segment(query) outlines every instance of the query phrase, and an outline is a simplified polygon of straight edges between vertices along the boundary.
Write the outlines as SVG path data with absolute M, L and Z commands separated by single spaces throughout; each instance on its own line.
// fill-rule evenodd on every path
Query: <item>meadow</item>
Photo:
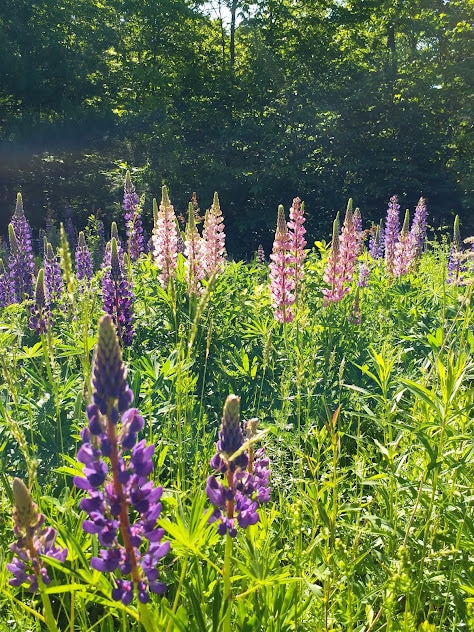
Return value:
M 402 227 L 385 220 L 385 239 L 376 227 L 359 227 L 350 203 L 345 216 L 335 220 L 332 242 L 304 243 L 304 207 L 294 200 L 289 222 L 280 209 L 272 260 L 261 251 L 250 263 L 224 257 L 224 219 L 216 196 L 200 228 L 191 205 L 185 230 L 179 233 L 166 190 L 155 210 L 152 252 L 134 251 L 133 239 L 140 234 L 140 203 L 129 180 L 125 184 L 126 231 L 114 226 L 105 253 L 94 217 L 76 244 L 63 227 L 45 233 L 44 260 L 36 251 L 35 268 L 12 290 L 18 257 L 23 268 L 31 257 L 16 228 L 26 222 L 20 197 L 0 275 L 0 289 L 10 297 L 0 309 L 0 631 L 298 632 L 455 631 L 474 630 L 474 461 L 472 415 L 474 402 L 473 261 L 455 223 L 454 235 L 424 230 L 418 250 L 406 220 Z M 215 243 L 214 261 L 199 270 L 202 242 Z M 87 249 L 94 267 L 87 274 L 81 267 Z

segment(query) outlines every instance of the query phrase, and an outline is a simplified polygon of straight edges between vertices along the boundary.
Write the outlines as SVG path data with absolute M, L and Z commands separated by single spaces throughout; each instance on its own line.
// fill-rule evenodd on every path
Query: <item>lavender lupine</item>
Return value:
M 131 179 L 130 171 L 127 170 L 125 178 L 124 187 L 123 207 L 126 212 L 125 217 L 127 236 L 128 250 L 131 260 L 134 261 L 145 251 L 145 241 L 139 205 L 140 202 Z
M 369 242 L 369 252 L 370 256 L 374 259 L 379 259 L 383 257 L 385 248 L 384 239 L 385 232 L 383 226 L 383 220 L 380 220 L 379 225 L 375 229 L 371 231 L 371 236 Z
M 98 339 L 92 370 L 92 403 L 87 407 L 88 427 L 81 431 L 82 445 L 77 454 L 78 460 L 84 464 L 83 477 L 75 477 L 74 484 L 89 494 L 79 502 L 82 509 L 89 515 L 83 523 L 83 529 L 88 533 L 97 536 L 101 548 L 98 555 L 91 560 L 92 567 L 97 571 L 114 573 L 115 586 L 112 592 L 112 599 L 129 605 L 135 593 L 141 603 L 148 603 L 149 593 L 164 594 L 165 586 L 159 579 L 158 563 L 170 550 L 170 542 L 162 541 L 165 531 L 156 525 L 161 512 L 162 487 L 156 487 L 149 478 L 153 471 L 154 444 L 147 445 L 145 440 L 138 441 L 138 433 L 144 428 L 144 419 L 136 408 L 131 408 L 133 394 L 128 385 L 120 347 L 112 319 L 107 314 L 100 319 Z
M 414 246 L 413 237 L 409 230 L 409 211 L 407 208 L 403 225 L 399 235 L 399 237 L 394 249 L 393 270 L 393 277 L 400 277 L 407 274 L 410 270 L 414 261 Z
M 202 236 L 204 241 L 204 264 L 207 276 L 211 276 L 215 272 L 220 272 L 223 268 L 225 261 L 224 257 L 225 251 L 225 236 L 223 218 L 218 196 L 217 192 L 215 192 L 211 208 L 207 212 L 204 221 L 203 232 Z
M 53 302 L 60 299 L 63 291 L 63 286 L 64 286 L 59 263 L 53 249 L 52 245 L 48 242 L 46 249 L 46 253 L 44 259 L 44 271 L 45 293 L 46 302 L 49 306 Z
M 117 246 L 118 258 L 120 266 L 120 269 L 123 273 L 124 256 L 124 252 L 118 230 L 117 224 L 113 221 L 111 224 L 110 233 L 110 239 L 105 246 L 104 257 L 101 267 L 104 268 L 111 265 L 111 249 L 112 239 L 115 239 Z
M 419 259 L 423 251 L 426 237 L 427 225 L 427 208 L 425 199 L 422 196 L 419 200 L 416 208 L 410 233 L 413 249 L 414 263 Z
M 386 219 L 384 241 L 386 269 L 388 275 L 393 276 L 394 270 L 395 246 L 398 240 L 399 230 L 399 211 L 400 207 L 397 196 L 391 196 L 388 206 Z
M 305 255 L 304 249 L 307 243 L 304 237 L 306 230 L 303 224 L 307 220 L 304 216 L 304 206 L 299 197 L 295 197 L 289 212 L 289 221 L 287 222 L 288 232 L 288 246 L 292 259 L 291 264 L 294 270 L 293 276 L 295 285 L 295 296 L 297 296 L 300 283 L 304 276 L 304 271 L 303 262 Z
M 93 275 L 92 257 L 86 243 L 84 232 L 82 230 L 79 234 L 77 246 L 75 252 L 75 265 L 77 278 L 81 281 L 84 280 L 88 285 Z
M 40 269 L 38 273 L 35 287 L 34 300 L 29 321 L 29 328 L 39 334 L 46 334 L 51 323 L 51 314 L 49 306 L 46 300 L 45 291 L 45 283 L 44 270 Z
M 13 292 L 10 277 L 7 271 L 4 266 L 3 259 L 0 258 L 0 308 L 5 307 L 13 303 Z
M 359 265 L 357 282 L 356 283 L 357 287 L 368 287 L 368 281 L 370 274 L 370 269 L 367 263 L 368 262 L 364 262 Z
M 9 580 L 9 584 L 17 587 L 26 584 L 29 591 L 33 593 L 38 590 L 39 584 L 50 584 L 50 577 L 43 556 L 54 559 L 62 563 L 67 557 L 68 550 L 56 545 L 57 534 L 54 528 L 45 526 L 45 516 L 38 512 L 37 506 L 32 500 L 29 490 L 19 478 L 15 478 L 12 485 L 14 503 L 13 518 L 14 524 L 13 529 L 16 540 L 9 548 L 14 554 L 12 561 L 5 566 L 14 577 Z
M 111 243 L 111 260 L 110 265 L 106 267 L 102 281 L 103 299 L 103 310 L 110 315 L 113 320 L 119 340 L 121 345 L 127 346 L 131 345 L 133 337 L 133 308 L 134 297 L 130 283 L 123 275 L 121 263 L 119 257 L 116 238 L 112 238 Z
M 188 220 L 185 232 L 184 248 L 187 291 L 188 295 L 199 295 L 202 289 L 201 282 L 205 275 L 203 245 L 203 241 L 198 232 L 195 221 L 194 208 L 190 201 L 188 209 Z
M 277 224 L 272 253 L 270 256 L 270 290 L 275 319 L 282 323 L 290 322 L 294 319 L 293 306 L 295 299 L 294 291 L 295 287 L 294 274 L 294 269 L 291 264 L 293 259 L 289 249 L 289 240 L 288 229 L 285 217 L 284 209 L 282 205 L 278 206 Z
M 462 250 L 459 221 L 459 217 L 457 214 L 454 221 L 453 234 L 453 239 L 448 260 L 448 272 L 447 281 L 449 284 L 460 285 L 464 285 L 464 274 L 466 270 L 466 260 Z
M 245 528 L 259 521 L 258 509 L 261 504 L 268 502 L 270 496 L 269 479 L 270 475 L 269 463 L 262 450 L 249 454 L 249 450 L 242 450 L 245 441 L 254 437 L 256 428 L 255 420 L 251 420 L 247 428 L 247 438 L 243 433 L 240 420 L 240 398 L 234 395 L 229 395 L 225 402 L 219 436 L 216 446 L 217 452 L 211 460 L 211 467 L 220 474 L 220 479 L 213 475 L 208 478 L 206 492 L 214 510 L 209 520 L 210 523 L 216 523 L 219 535 L 229 534 L 232 538 L 237 535 L 237 526 Z
M 266 261 L 265 252 L 264 248 L 262 244 L 259 244 L 257 251 L 257 261 L 260 265 L 264 265 Z

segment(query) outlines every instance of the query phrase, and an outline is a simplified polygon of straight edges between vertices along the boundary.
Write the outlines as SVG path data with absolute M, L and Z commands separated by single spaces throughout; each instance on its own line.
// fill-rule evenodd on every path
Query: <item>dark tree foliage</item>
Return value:
M 253 3 L 236 0 L 221 0 L 221 14 L 209 11 L 210 3 L 193 3 L 187 0 L 134 0 L 102 2 L 98 0 L 4 0 L 0 5 L 0 231 L 4 234 L 18 190 L 22 192 L 28 216 L 38 228 L 48 212 L 63 220 L 66 206 L 70 206 L 81 229 L 91 212 L 100 215 L 107 224 L 121 217 L 122 182 L 126 168 L 132 168 L 138 193 L 145 193 L 144 224 L 151 224 L 151 201 L 167 183 L 174 206 L 183 212 L 195 190 L 202 210 L 210 206 L 214 190 L 218 191 L 226 221 L 229 251 L 235 256 L 251 256 L 259 242 L 270 248 L 278 203 L 288 206 L 297 194 L 307 203 L 309 238 L 329 237 L 332 218 L 351 195 L 369 223 L 383 216 L 389 196 L 398 193 L 403 206 L 413 209 L 421 194 L 428 199 L 431 225 L 451 224 L 453 215 L 459 213 L 467 233 L 474 230 L 469 210 L 473 206 L 472 73 L 472 0 L 263 0 Z

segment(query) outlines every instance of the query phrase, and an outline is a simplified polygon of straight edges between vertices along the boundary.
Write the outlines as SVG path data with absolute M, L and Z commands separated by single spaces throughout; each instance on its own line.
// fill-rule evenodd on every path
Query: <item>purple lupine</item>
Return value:
M 384 238 L 385 254 L 386 270 L 388 275 L 392 276 L 394 271 L 395 246 L 398 240 L 399 230 L 399 211 L 400 207 L 397 196 L 391 196 L 388 206 L 385 227 L 385 233 Z
M 212 205 L 205 215 L 202 237 L 203 237 L 204 263 L 206 274 L 210 277 L 213 273 L 222 271 L 225 261 L 224 257 L 225 251 L 225 236 L 223 218 L 218 196 L 215 191 Z
M 287 222 L 288 232 L 288 248 L 292 258 L 291 264 L 294 270 L 293 276 L 295 285 L 295 295 L 297 295 L 300 282 L 303 278 L 304 274 L 303 262 L 305 255 L 304 249 L 307 243 L 304 237 L 306 230 L 303 224 L 307 220 L 304 216 L 304 206 L 299 197 L 295 197 L 289 212 L 289 221 Z
M 86 243 L 84 232 L 82 230 L 79 234 L 77 246 L 75 252 L 75 265 L 77 278 L 80 280 L 84 280 L 88 285 L 93 275 L 92 257 Z
M 81 499 L 80 506 L 89 516 L 83 523 L 84 532 L 97 536 L 101 548 L 97 557 L 92 557 L 91 564 L 96 571 L 114 573 L 115 581 L 112 598 L 126 605 L 132 601 L 135 591 L 140 602 L 148 603 L 149 593 L 164 594 L 165 586 L 159 579 L 158 563 L 170 550 L 170 543 L 162 540 L 165 531 L 156 525 L 161 512 L 162 487 L 156 487 L 149 478 L 153 471 L 154 444 L 146 445 L 145 440 L 138 441 L 137 435 L 144 428 L 144 419 L 136 408 L 130 408 L 134 396 L 128 385 L 120 347 L 111 316 L 105 315 L 99 320 L 99 331 L 92 371 L 92 403 L 87 407 L 88 427 L 81 431 L 82 445 L 77 454 L 78 460 L 84 464 L 83 477 L 75 477 L 74 482 L 77 487 L 88 492 L 88 497 Z
M 130 172 L 128 169 L 125 177 L 124 188 L 123 207 L 126 212 L 125 217 L 127 236 L 128 252 L 132 261 L 137 260 L 141 253 L 145 252 L 145 241 L 139 205 L 140 203 L 139 198 L 135 191 L 131 178 Z
M 459 221 L 459 217 L 457 214 L 454 221 L 453 234 L 453 239 L 448 260 L 448 268 L 447 283 L 457 285 L 464 285 L 464 274 L 466 270 L 466 259 L 462 250 Z
M 383 220 L 380 220 L 379 224 L 376 228 L 371 230 L 371 234 L 369 242 L 369 252 L 370 256 L 374 259 L 379 259 L 384 256 L 385 244 L 384 245 L 385 234 L 383 226 Z
M 221 476 L 211 475 L 207 480 L 206 493 L 214 509 L 209 519 L 209 523 L 217 523 L 217 530 L 220 535 L 227 533 L 232 537 L 237 536 L 237 525 L 244 529 L 250 525 L 255 524 L 259 521 L 258 507 L 262 504 L 268 502 L 270 496 L 269 479 L 270 475 L 269 462 L 262 449 L 253 454 L 253 450 L 242 450 L 245 441 L 255 437 L 256 420 L 247 423 L 247 438 L 243 434 L 240 421 L 240 398 L 234 395 L 229 395 L 225 402 L 219 436 L 216 446 L 217 452 L 210 461 L 211 467 Z
M 176 219 L 174 209 L 170 202 L 166 186 L 162 186 L 162 199 L 158 210 L 156 200 L 153 200 L 154 216 L 155 219 L 152 238 L 153 242 L 153 253 L 156 264 L 159 270 L 158 278 L 163 289 L 167 289 L 170 282 L 176 276 L 177 256 L 177 238 Z
M 111 222 L 110 235 L 110 239 L 105 246 L 103 262 L 102 261 L 101 267 L 104 268 L 111 265 L 111 249 L 112 239 L 116 239 L 118 256 L 121 271 L 123 272 L 123 266 L 124 252 L 121 239 L 120 239 L 117 225 L 115 221 Z
M 56 545 L 57 534 L 54 528 L 45 526 L 45 516 L 39 512 L 36 504 L 32 501 L 29 490 L 19 478 L 15 478 L 12 486 L 14 506 L 13 515 L 13 530 L 16 540 L 9 548 L 14 554 L 12 561 L 6 565 L 8 571 L 15 576 L 8 583 L 16 587 L 26 584 L 30 592 L 34 593 L 38 588 L 40 582 L 47 585 L 50 581 L 48 570 L 43 557 L 51 558 L 63 563 L 68 555 L 67 549 Z
M 15 211 L 13 215 L 9 226 L 10 256 L 10 274 L 13 285 L 15 297 L 15 301 L 20 302 L 26 297 L 32 297 L 34 289 L 34 280 L 36 273 L 36 269 L 34 261 L 32 235 L 31 229 L 28 221 L 25 216 L 23 206 L 21 193 L 18 193 L 16 203 Z
M 7 271 L 4 266 L 3 259 L 0 258 L 0 308 L 5 307 L 13 303 L 13 292 L 10 277 Z
M 33 286 L 34 282 L 30 267 L 25 260 L 24 253 L 20 250 L 13 226 L 9 224 L 8 229 L 10 249 L 9 262 L 9 274 L 11 283 L 12 297 L 12 302 L 22 302 L 24 299 L 33 295 Z
M 393 272 L 393 277 L 400 277 L 407 274 L 410 270 L 414 261 L 414 244 L 413 237 L 409 229 L 409 211 L 407 208 L 405 216 L 404 222 L 394 249 Z
M 46 302 L 49 306 L 52 302 L 60 300 L 64 286 L 59 263 L 53 249 L 52 245 L 48 242 L 46 249 L 46 253 L 44 259 L 44 273 L 45 295 Z
M 264 265 L 266 261 L 265 252 L 264 248 L 262 244 L 259 244 L 257 251 L 257 263 L 261 265 Z
M 425 199 L 421 197 L 418 202 L 415 212 L 412 225 L 410 232 L 411 239 L 413 246 L 415 263 L 419 259 L 423 251 L 426 237 L 427 227 L 427 208 Z
M 204 255 L 203 250 L 203 241 L 198 232 L 195 221 L 194 208 L 191 201 L 188 208 L 188 220 L 185 232 L 184 249 L 186 276 L 187 291 L 188 295 L 199 295 L 202 290 L 201 281 L 205 275 L 205 270 L 203 262 Z
M 45 296 L 45 283 L 44 270 L 40 269 L 38 273 L 35 287 L 34 300 L 31 309 L 31 313 L 29 321 L 29 328 L 39 334 L 46 334 L 51 324 L 51 312 Z
M 290 322 L 294 319 L 293 306 L 295 299 L 294 291 L 295 287 L 294 274 L 294 269 L 291 264 L 293 259 L 291 254 L 288 249 L 289 245 L 289 240 L 288 229 L 285 217 L 284 208 L 281 204 L 278 208 L 277 223 L 272 253 L 270 256 L 270 290 L 275 319 L 282 323 Z
M 112 317 L 121 346 L 131 346 L 133 335 L 133 312 L 132 307 L 135 299 L 129 282 L 122 272 L 123 262 L 120 261 L 116 239 L 112 237 L 111 244 L 111 258 L 110 265 L 106 267 L 102 281 L 103 299 L 103 310 Z

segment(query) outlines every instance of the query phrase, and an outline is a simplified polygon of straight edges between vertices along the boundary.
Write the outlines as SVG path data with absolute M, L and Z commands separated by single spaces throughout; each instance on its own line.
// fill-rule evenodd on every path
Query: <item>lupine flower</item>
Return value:
M 357 207 L 354 212 L 352 220 L 353 224 L 353 228 L 357 236 L 357 255 L 360 255 L 362 253 L 364 245 L 364 235 L 362 219 L 360 209 Z
M 292 306 L 295 301 L 294 288 L 295 290 L 294 269 L 291 264 L 294 259 L 289 251 L 289 240 L 288 229 L 285 217 L 284 209 L 281 204 L 278 208 L 277 225 L 272 253 L 270 256 L 270 290 L 275 319 L 282 323 L 291 322 L 294 316 Z
M 459 217 L 457 214 L 454 221 L 453 238 L 448 260 L 448 271 L 447 282 L 450 284 L 463 285 L 464 281 L 464 273 L 466 270 L 466 261 L 462 251 L 459 221 Z
M 349 321 L 353 324 L 360 325 L 362 321 L 362 317 L 360 305 L 360 286 L 357 286 L 354 294 L 354 298 L 352 303 L 349 317 Z
M 14 502 L 13 519 L 13 530 L 17 540 L 9 548 L 14 554 L 12 562 L 6 565 L 8 571 L 15 576 L 8 583 L 16 587 L 26 584 L 30 592 L 34 593 L 38 588 L 39 582 L 46 585 L 51 582 L 42 555 L 62 562 L 66 559 L 68 551 L 56 545 L 56 531 L 51 527 L 45 527 L 45 516 L 39 512 L 36 504 L 32 501 L 29 490 L 20 479 L 15 478 L 12 485 Z
M 140 603 L 149 602 L 149 592 L 162 594 L 166 587 L 159 579 L 158 563 L 169 551 L 171 543 L 162 541 L 164 530 L 156 525 L 161 512 L 162 487 L 156 487 L 149 477 L 152 473 L 154 445 L 146 445 L 145 440 L 138 441 L 138 433 L 143 429 L 144 419 L 136 408 L 130 408 L 134 396 L 128 385 L 120 347 L 112 319 L 106 314 L 100 319 L 98 340 L 92 368 L 92 402 L 87 408 L 88 426 L 80 433 L 83 443 L 76 456 L 83 465 L 83 477 L 75 477 L 74 482 L 77 487 L 88 492 L 88 497 L 81 499 L 80 506 L 89 516 L 83 523 L 83 530 L 97 537 L 101 548 L 97 557 L 92 557 L 91 564 L 96 571 L 114 573 L 115 581 L 112 598 L 125 604 L 130 604 L 136 591 Z
M 384 242 L 385 236 L 383 225 L 383 220 L 380 220 L 380 223 L 372 233 L 369 242 L 369 252 L 370 256 L 374 259 L 381 259 L 384 255 Z
M 67 204 L 65 210 L 65 220 L 64 224 L 65 230 L 70 248 L 73 252 L 76 248 L 78 239 L 77 236 L 77 231 L 73 219 L 73 213 L 71 208 L 69 204 Z
M 359 265 L 357 282 L 356 283 L 357 287 L 368 287 L 368 279 L 370 275 L 370 269 L 367 263 L 365 261 Z
M 86 243 L 84 232 L 80 231 L 78 241 L 75 253 L 75 259 L 76 275 L 79 280 L 84 280 L 88 283 L 92 279 L 93 273 L 92 258 Z
M 0 258 L 0 308 L 5 307 L 9 305 L 13 302 L 13 293 L 11 281 L 8 273 L 4 266 L 3 259 Z
M 153 200 L 154 214 L 155 221 L 153 231 L 153 252 L 155 261 L 159 270 L 159 280 L 163 289 L 167 289 L 170 282 L 176 276 L 177 256 L 177 240 L 176 219 L 174 209 L 170 202 L 166 186 L 162 186 L 162 198 L 159 209 L 156 208 L 156 200 Z
M 360 236 L 353 223 L 352 202 L 351 198 L 348 203 L 344 223 L 341 233 L 338 238 L 334 233 L 335 226 L 333 226 L 333 242 L 330 255 L 324 277 L 325 282 L 330 284 L 332 288 L 323 290 L 324 300 L 325 306 L 329 301 L 336 302 L 342 299 L 350 291 L 350 284 L 353 279 L 355 263 L 358 256 L 358 245 L 360 240 Z M 334 240 L 338 241 L 336 249 L 333 255 L 334 244 Z
M 232 537 L 237 536 L 237 526 L 245 528 L 259 521 L 258 509 L 261 504 L 268 502 L 270 497 L 269 482 L 270 473 L 268 460 L 265 456 L 263 450 L 258 450 L 250 459 L 248 450 L 240 450 L 246 440 L 254 437 L 256 425 L 255 421 L 247 428 L 248 436 L 244 437 L 240 421 L 240 398 L 234 395 L 229 395 L 225 403 L 219 437 L 216 446 L 217 452 L 211 460 L 211 467 L 220 474 L 219 480 L 214 474 L 207 479 L 206 492 L 214 510 L 208 522 L 217 524 L 217 530 L 220 535 L 227 533 Z
M 304 249 L 307 243 L 304 237 L 306 230 L 303 225 L 306 220 L 304 216 L 304 206 L 299 197 L 295 197 L 289 212 L 289 220 L 287 224 L 288 230 L 288 248 L 292 258 L 291 264 L 294 269 L 293 275 L 295 286 L 295 292 L 297 295 L 297 290 L 304 275 L 303 262 L 305 255 Z
M 225 236 L 223 218 L 217 192 L 215 192 L 211 208 L 207 212 L 204 221 L 203 232 L 204 248 L 204 265 L 208 276 L 211 276 L 215 271 L 220 272 L 224 265 L 225 261 L 224 257 L 225 249 Z
M 8 229 L 10 249 L 9 262 L 9 273 L 11 282 L 12 294 L 12 298 L 13 302 L 22 302 L 25 297 L 31 297 L 33 293 L 33 280 L 31 268 L 25 258 L 24 254 L 20 249 L 12 223 L 8 225 Z
M 415 261 L 419 259 L 423 251 L 426 236 L 427 226 L 427 209 L 425 200 L 422 196 L 418 202 L 413 220 L 412 226 L 410 231 L 411 239 L 413 246 L 414 254 L 413 254 Z
M 105 246 L 104 257 L 101 267 L 105 268 L 111 265 L 111 249 L 112 239 L 116 240 L 118 256 L 120 267 L 120 269 L 123 273 L 124 253 L 121 240 L 119 236 L 118 228 L 116 222 L 112 222 L 110 230 L 110 239 Z
M 392 196 L 388 205 L 385 227 L 385 233 L 384 237 L 385 245 L 385 252 L 386 270 L 388 275 L 393 275 L 394 269 L 395 245 L 398 241 L 399 227 L 399 211 L 400 207 L 397 196 Z
M 39 334 L 46 334 L 51 322 L 51 313 L 45 295 L 45 285 L 44 270 L 40 269 L 38 273 L 36 282 L 34 300 L 29 321 L 29 328 Z
M 330 288 L 325 288 L 322 290 L 324 298 L 324 305 L 326 305 L 330 302 L 338 302 L 343 296 L 339 295 L 338 276 L 339 254 L 339 211 L 333 223 L 331 247 L 323 276 L 324 282 L 330 285 Z
M 185 260 L 187 291 L 188 295 L 199 295 L 202 289 L 201 281 L 205 276 L 203 244 L 203 240 L 200 236 L 196 226 L 193 204 L 190 201 L 188 211 L 188 220 L 185 231 L 184 252 Z
M 265 252 L 262 244 L 259 244 L 257 251 L 257 261 L 260 265 L 264 265 L 266 261 L 265 254 Z
M 48 242 L 46 249 L 46 254 L 44 258 L 44 272 L 45 294 L 46 302 L 49 306 L 54 301 L 60 300 L 63 290 L 63 281 L 59 264 L 54 252 L 52 245 Z
M 407 208 L 404 221 L 397 243 L 395 244 L 393 266 L 393 275 L 396 277 L 400 277 L 408 273 L 414 261 L 414 245 L 413 236 L 409 231 L 409 212 Z
M 31 228 L 25 216 L 23 206 L 21 193 L 18 193 L 15 210 L 9 226 L 10 256 L 9 269 L 10 267 L 10 276 L 12 281 L 15 301 L 21 302 L 26 297 L 31 297 L 33 293 L 36 270 L 34 260 Z
M 124 189 L 123 207 L 126 212 L 125 215 L 128 248 L 131 260 L 134 262 L 145 249 L 145 244 L 141 216 L 139 206 L 139 198 L 135 191 L 135 188 L 131 180 L 130 171 L 127 170 L 125 178 Z
M 115 325 L 117 334 L 121 344 L 127 346 L 131 345 L 133 336 L 133 314 L 132 307 L 134 300 L 134 296 L 130 284 L 123 274 L 118 252 L 117 243 L 116 239 L 112 237 L 111 244 L 111 263 L 105 270 L 102 281 L 103 299 L 103 310 L 111 316 Z

